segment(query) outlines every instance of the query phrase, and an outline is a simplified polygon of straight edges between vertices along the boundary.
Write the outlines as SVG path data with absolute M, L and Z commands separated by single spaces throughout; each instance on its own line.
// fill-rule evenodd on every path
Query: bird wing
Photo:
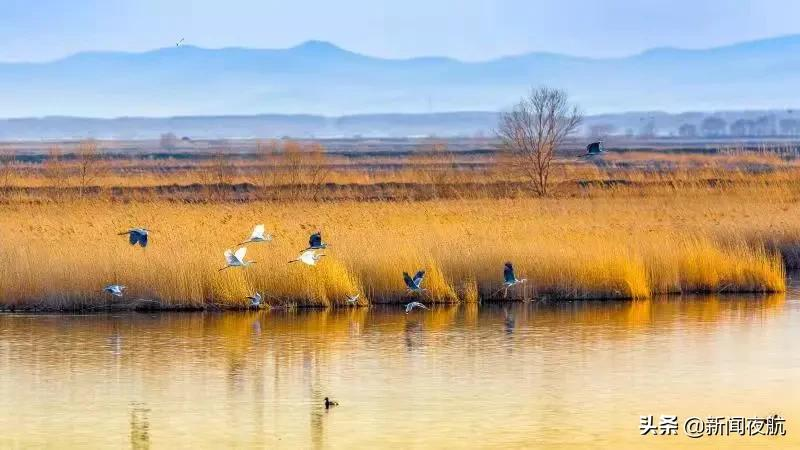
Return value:
M 263 236 L 265 231 L 265 227 L 263 224 L 259 224 L 254 227 L 251 237 L 254 238 L 263 238 Z
M 425 271 L 421 270 L 414 275 L 413 281 L 416 286 L 419 287 L 423 280 L 424 279 Z
M 315 261 L 316 251 L 314 250 L 305 250 L 307 251 L 302 252 L 299 258 L 301 261 L 307 264 L 311 264 Z
M 410 304 L 405 305 L 405 311 L 406 313 L 410 312 L 413 308 L 414 307 L 413 303 L 408 303 Z
M 240 262 L 244 262 L 244 260 L 247 249 L 246 247 L 242 247 L 238 249 L 237 249 L 234 255 Z
M 224 254 L 226 261 L 229 265 L 231 264 L 235 264 L 237 261 L 232 250 L 228 249 L 224 252 Z
M 514 282 L 515 280 L 515 276 L 512 264 L 511 263 L 507 263 L 505 264 L 504 273 L 504 278 L 505 282 L 510 283 Z
M 316 233 L 312 234 L 309 239 L 309 247 L 313 248 L 315 247 L 320 247 L 322 240 L 320 231 Z
M 138 242 L 141 247 L 146 247 L 148 242 L 148 235 L 145 231 L 145 233 L 140 233 L 139 235 Z
M 129 241 L 130 245 L 136 245 L 139 240 L 139 235 L 137 232 L 133 231 L 128 231 L 129 237 Z
M 417 287 L 412 279 L 407 272 L 403 272 L 403 276 L 405 284 L 406 284 L 409 289 L 414 289 Z

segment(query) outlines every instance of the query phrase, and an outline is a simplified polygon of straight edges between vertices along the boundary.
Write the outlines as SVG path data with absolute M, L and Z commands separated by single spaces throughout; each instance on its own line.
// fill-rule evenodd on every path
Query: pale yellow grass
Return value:
M 10 305 L 64 308 L 103 304 L 110 300 L 99 292 L 107 282 L 128 285 L 126 301 L 148 298 L 169 306 L 245 306 L 247 294 L 262 292 L 271 305 L 341 306 L 348 294 L 361 293 L 361 304 L 408 300 L 401 274 L 426 269 L 424 301 L 451 302 L 501 299 L 503 262 L 510 261 L 528 282 L 510 292 L 509 298 L 645 298 L 659 293 L 783 291 L 785 284 L 781 257 L 763 246 L 772 229 L 780 228 L 784 243 L 800 234 L 794 220 L 800 211 L 797 203 L 773 201 L 757 196 L 696 196 L 690 201 L 683 197 L 473 200 L 402 203 L 370 203 L 360 202 L 276 204 L 265 203 L 196 205 L 161 202 L 134 204 L 91 202 L 1 205 L 0 215 L 0 302 Z M 249 268 L 217 271 L 224 263 L 221 253 L 246 237 L 255 223 L 262 223 L 276 236 L 274 242 L 249 245 L 248 258 L 258 262 Z M 307 245 L 308 234 L 320 229 L 331 246 L 317 267 L 286 263 Z M 152 228 L 151 245 L 145 249 L 129 246 L 124 236 L 115 234 L 133 225 Z

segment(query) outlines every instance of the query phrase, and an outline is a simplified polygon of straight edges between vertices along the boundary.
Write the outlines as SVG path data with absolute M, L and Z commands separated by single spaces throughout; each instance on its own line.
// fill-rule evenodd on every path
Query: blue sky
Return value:
M 666 46 L 702 48 L 779 35 L 800 33 L 800 2 L 791 0 L 555 0 L 407 0 L 390 2 L 377 0 L 326 0 L 308 1 L 238 0 L 213 1 L 103 0 L 0 0 L 0 61 L 38 61 L 49 60 L 86 50 L 116 50 L 139 51 L 173 45 L 181 36 L 190 44 L 205 47 L 236 46 L 266 48 L 288 47 L 309 39 L 326 40 L 353 51 L 382 57 L 405 57 L 429 55 L 444 55 L 466 60 L 479 60 L 531 51 L 547 51 L 596 57 L 629 55 L 648 48 Z

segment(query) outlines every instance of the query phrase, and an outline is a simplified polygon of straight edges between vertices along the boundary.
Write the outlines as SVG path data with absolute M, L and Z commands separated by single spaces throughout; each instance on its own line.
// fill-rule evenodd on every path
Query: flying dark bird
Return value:
M 428 307 L 427 307 L 423 304 L 419 302 L 412 302 L 405 305 L 405 310 L 406 314 L 410 313 L 414 308 L 429 309 Z
M 332 400 L 327 397 L 325 397 L 324 401 L 324 405 L 326 409 L 332 408 L 333 407 L 338 406 L 339 403 L 336 401 Z
M 515 274 L 513 266 L 511 262 L 506 262 L 504 266 L 503 277 L 504 275 L 504 281 L 502 290 L 504 290 L 504 298 L 506 297 L 509 289 L 514 286 L 523 283 L 527 281 L 526 279 L 518 279 Z M 499 291 L 496 292 L 499 293 Z
M 327 243 L 324 243 L 322 240 L 321 232 L 318 231 L 310 236 L 309 241 L 309 247 L 305 250 L 318 250 L 327 248 Z
M 127 231 L 117 234 L 122 235 L 129 235 L 129 243 L 132 245 L 136 245 L 137 243 L 142 247 L 146 247 L 148 243 L 148 239 L 149 231 L 144 228 L 132 228 Z
M 599 142 L 594 142 L 586 146 L 586 153 L 579 157 L 587 157 L 596 156 L 606 152 L 605 151 L 602 141 L 597 141 Z
M 413 278 L 409 276 L 408 272 L 403 272 L 404 281 L 407 287 L 409 292 L 420 293 L 426 289 L 421 288 L 421 284 L 424 279 L 425 271 L 421 270 L 415 274 Z

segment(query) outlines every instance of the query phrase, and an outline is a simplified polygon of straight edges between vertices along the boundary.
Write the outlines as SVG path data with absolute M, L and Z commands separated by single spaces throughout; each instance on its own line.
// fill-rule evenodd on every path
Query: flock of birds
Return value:
M 263 224 L 258 224 L 254 228 L 249 238 L 238 244 L 239 248 L 234 251 L 230 249 L 224 250 L 225 266 L 219 269 L 220 272 L 230 268 L 243 268 L 257 263 L 257 261 L 246 260 L 247 244 L 271 242 L 273 238 L 272 234 L 267 234 Z M 301 251 L 296 259 L 288 261 L 288 263 L 299 262 L 311 266 L 315 266 L 325 254 L 320 252 L 328 247 L 327 243 L 323 242 L 321 232 L 316 232 L 310 235 L 308 247 Z M 419 270 L 412 276 L 403 271 L 403 279 L 409 294 L 421 295 L 427 290 L 421 286 L 425 275 L 425 270 Z M 509 289 L 526 281 L 526 279 L 517 279 L 512 262 L 506 262 L 503 271 L 504 280 L 503 285 L 493 296 L 503 291 L 506 298 Z M 127 235 L 130 245 L 144 247 L 148 246 L 149 230 L 145 228 L 132 228 L 118 235 Z M 112 284 L 105 287 L 103 291 L 115 297 L 123 297 L 126 286 L 118 284 Z M 262 294 L 257 292 L 247 297 L 251 308 L 259 308 L 263 300 Z M 416 308 L 425 309 L 430 309 L 419 301 L 413 301 L 404 305 L 405 313 L 409 313 Z M 348 295 L 344 302 L 349 305 L 357 305 L 360 294 Z

